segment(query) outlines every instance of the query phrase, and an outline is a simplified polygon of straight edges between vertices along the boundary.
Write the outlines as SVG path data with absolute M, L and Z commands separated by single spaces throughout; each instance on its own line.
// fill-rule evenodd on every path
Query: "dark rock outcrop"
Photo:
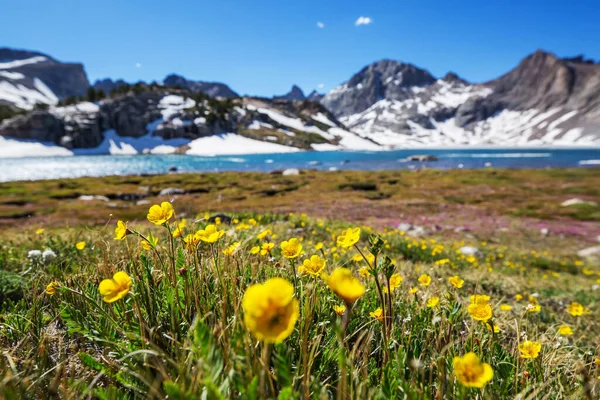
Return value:
M 293 85 L 291 89 L 287 94 L 280 96 L 274 96 L 274 99 L 280 100 L 297 101 L 301 101 L 306 99 L 306 98 L 303 91 L 297 85 Z
M 240 96 L 225 84 L 216 82 L 191 81 L 182 76 L 174 74 L 170 74 L 164 80 L 164 86 L 169 87 L 177 87 L 187 89 L 193 92 L 198 92 L 203 93 L 211 97 L 218 97 L 233 98 Z

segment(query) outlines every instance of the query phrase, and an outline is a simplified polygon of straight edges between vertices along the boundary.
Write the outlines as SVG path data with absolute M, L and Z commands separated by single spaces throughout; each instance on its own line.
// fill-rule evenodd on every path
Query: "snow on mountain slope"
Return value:
M 370 65 L 330 92 L 320 101 L 351 130 L 388 148 L 409 147 L 484 145 L 545 146 L 549 145 L 572 146 L 600 146 L 600 65 L 579 62 L 575 59 L 560 59 L 549 53 L 539 51 L 527 57 L 513 70 L 496 80 L 482 84 L 470 84 L 451 72 L 441 79 L 435 80 L 426 72 L 408 64 L 386 60 Z M 411 71 L 410 80 L 405 79 L 406 71 Z

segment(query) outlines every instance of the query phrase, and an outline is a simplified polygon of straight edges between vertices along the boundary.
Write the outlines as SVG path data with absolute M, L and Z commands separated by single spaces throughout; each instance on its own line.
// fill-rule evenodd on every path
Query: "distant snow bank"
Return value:
M 259 154 L 278 153 L 287 153 L 301 151 L 297 148 L 248 138 L 231 133 L 223 134 L 200 138 L 192 141 L 187 145 L 191 148 L 185 154 L 192 155 L 212 156 L 219 155 Z

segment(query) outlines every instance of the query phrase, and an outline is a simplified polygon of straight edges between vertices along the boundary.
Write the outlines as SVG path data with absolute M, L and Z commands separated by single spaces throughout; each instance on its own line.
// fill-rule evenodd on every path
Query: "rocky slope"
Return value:
M 56 104 L 61 98 L 84 95 L 89 85 L 82 63 L 62 63 L 45 54 L 38 52 L 5 48 L 0 48 L 0 104 L 8 105 L 27 110 L 33 109 L 36 104 Z
M 600 66 L 580 58 L 560 59 L 549 53 L 538 51 L 524 59 L 515 69 L 495 80 L 481 84 L 471 84 L 451 72 L 439 80 L 428 72 L 409 64 L 386 60 L 368 66 L 326 95 L 321 102 L 352 130 L 369 137 L 387 147 L 446 145 L 514 145 L 527 146 L 550 145 L 600 145 Z

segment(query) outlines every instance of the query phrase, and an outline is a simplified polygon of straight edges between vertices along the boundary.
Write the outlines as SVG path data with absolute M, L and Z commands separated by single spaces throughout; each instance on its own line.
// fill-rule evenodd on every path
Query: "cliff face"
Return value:
M 78 63 L 66 63 L 60 62 L 42 53 L 29 51 L 0 48 L 0 103 L 9 104 L 22 109 L 31 109 L 37 104 L 56 104 L 60 99 L 72 96 L 81 96 L 86 94 L 89 84 L 83 65 Z

